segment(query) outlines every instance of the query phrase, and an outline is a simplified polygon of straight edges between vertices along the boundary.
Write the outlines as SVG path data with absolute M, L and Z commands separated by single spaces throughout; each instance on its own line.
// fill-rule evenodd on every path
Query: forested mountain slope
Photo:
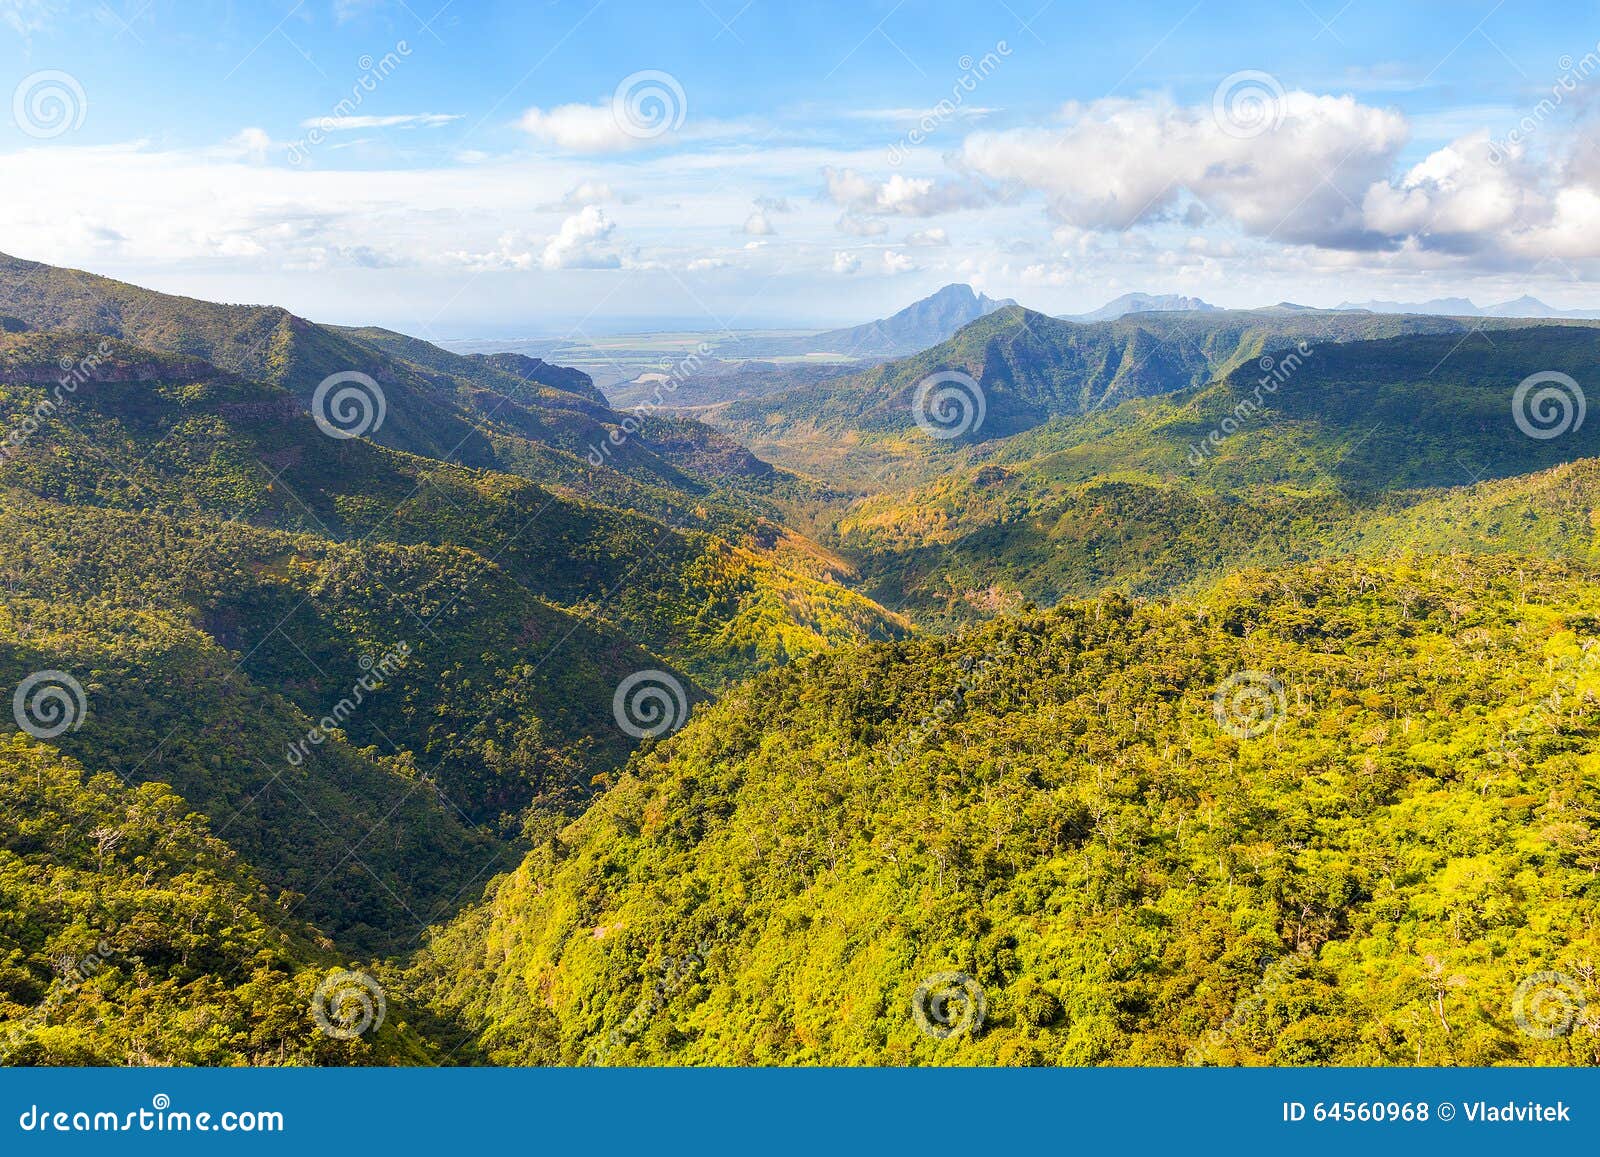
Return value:
M 207 364 L 77 335 L 0 335 L 0 423 L 17 430 L 58 392 L 62 365 L 71 365 L 72 389 L 39 431 L 19 440 L 0 463 L 0 481 L 59 502 L 252 522 L 355 543 L 387 542 L 465 548 L 498 565 L 492 572 L 557 605 L 613 625 L 640 644 L 716 686 L 748 669 L 849 638 L 897 635 L 904 625 L 861 596 L 787 565 L 819 566 L 802 548 L 773 553 L 785 532 L 771 523 L 752 521 L 750 545 L 735 545 L 704 529 L 675 529 L 647 515 L 588 502 L 516 476 L 450 465 L 358 440 L 328 437 L 283 391 L 218 372 Z
M 105 336 L 162 354 L 202 360 L 252 381 L 281 387 L 304 409 L 312 408 L 319 388 L 333 376 L 358 374 L 374 384 L 343 382 L 356 392 L 339 404 L 338 384 L 325 393 L 319 409 L 337 429 L 358 431 L 376 442 L 442 461 L 524 475 L 612 505 L 636 508 L 657 517 L 733 533 L 749 530 L 750 510 L 771 513 L 759 496 L 774 483 L 772 468 L 705 427 L 682 419 L 672 425 L 671 446 L 654 444 L 653 431 L 608 408 L 585 374 L 524 357 L 463 357 L 393 331 L 321 326 L 276 307 L 224 305 L 168 295 L 92 274 L 0 255 L 0 314 L 11 314 L 30 329 Z
M 347 983 L 332 945 L 297 921 L 188 805 L 161 783 L 126 786 L 113 773 L 90 771 L 45 745 L 16 734 L 0 740 L 0 1065 L 420 1064 L 441 1054 L 408 1022 L 409 1012 L 398 998 L 371 1034 L 331 1036 L 308 1014 L 325 982 Z
M 1593 1007 L 1597 870 L 1597 681 L 1593 660 L 1600 591 L 1585 572 L 1514 558 L 1436 558 L 1378 565 L 1347 562 L 1236 577 L 1201 602 L 1135 605 L 1114 596 L 997 623 L 960 637 L 864 648 L 807 661 L 760 678 L 633 762 L 629 777 L 432 942 L 415 975 L 426 999 L 475 1028 L 490 1058 L 511 1063 L 1356 1064 L 1597 1063 L 1582 1001 Z M 1564 1032 L 1520 1031 L 1539 984 L 1575 986 L 1541 994 L 1572 1010 Z M 938 1033 L 922 1031 L 912 1008 L 931 983 L 959 989 Z
M 1203 386 L 1232 374 L 1261 376 L 1302 343 L 1323 349 L 1332 344 L 1434 334 L 1448 348 L 1468 335 L 1470 325 L 1493 331 L 1493 338 L 1469 337 L 1470 348 L 1485 348 L 1501 331 L 1548 323 L 1317 311 L 1225 311 L 1134 314 L 1114 321 L 1086 324 L 1052 318 L 1013 305 L 973 322 L 946 342 L 920 354 L 815 385 L 705 410 L 704 415 L 774 462 L 852 484 L 870 493 L 881 488 L 883 478 L 929 479 L 951 466 L 951 458 L 973 443 L 999 441 L 1057 418 L 1100 413 L 1128 400 L 1164 395 Z M 919 405 L 924 419 L 932 416 L 920 393 L 929 376 L 954 372 L 968 375 L 982 394 L 981 405 L 969 396 L 960 400 L 961 423 L 930 422 L 946 441 L 918 429 Z M 1588 330 L 1594 323 L 1572 322 L 1572 326 Z
M 997 444 L 969 449 L 961 467 L 928 484 L 861 500 L 838 520 L 840 549 L 863 561 L 875 597 L 920 613 L 974 617 L 990 609 L 1114 589 L 1141 594 L 1171 593 L 1218 577 L 1241 564 L 1278 565 L 1343 554 L 1420 550 L 1518 551 L 1588 559 L 1594 548 L 1590 512 L 1600 506 L 1593 463 L 1542 474 L 1558 464 L 1600 457 L 1600 426 L 1579 421 L 1580 398 L 1549 399 L 1548 437 L 1539 437 L 1532 394 L 1518 402 L 1518 384 L 1539 371 L 1581 379 L 1600 356 L 1600 333 L 1591 328 L 1539 326 L 1488 335 L 1428 335 L 1312 347 L 1279 377 L 1267 377 L 1254 362 L 1206 388 L 1129 402 L 1097 415 L 1057 420 Z

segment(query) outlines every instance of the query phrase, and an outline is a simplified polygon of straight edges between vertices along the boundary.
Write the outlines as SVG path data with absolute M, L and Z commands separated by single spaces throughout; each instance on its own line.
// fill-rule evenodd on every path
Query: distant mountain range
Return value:
M 1341 303 L 1335 311 L 1462 317 L 1563 319 L 1600 320 L 1600 310 L 1559 310 L 1529 295 L 1483 308 L 1462 297 L 1439 298 L 1421 302 L 1373 301 Z M 1114 299 L 1098 309 L 1082 314 L 1060 315 L 1065 320 L 1086 323 L 1116 320 L 1130 314 L 1166 312 L 1217 312 L 1221 309 L 1198 298 L 1177 294 L 1128 293 Z M 1307 312 L 1318 308 L 1287 302 L 1250 312 Z
M 1250 362 L 1259 374 L 1271 372 L 1276 356 L 1302 342 L 1326 344 L 1425 334 L 1464 334 L 1472 327 L 1458 318 L 1297 309 L 1141 312 L 1110 321 L 1084 323 L 1053 318 L 1014 305 L 981 318 L 950 339 L 909 358 L 853 370 L 831 379 L 703 411 L 702 416 L 763 456 L 805 472 L 838 478 L 832 450 L 845 436 L 863 432 L 897 437 L 916 427 L 914 403 L 923 382 L 936 372 L 958 370 L 970 375 L 984 395 L 985 421 L 964 437 L 975 442 L 1009 436 L 1055 418 L 1089 414 L 1128 400 L 1202 386 Z M 907 449 L 914 461 L 908 467 L 943 468 L 922 449 Z M 1527 327 L 1527 319 L 1492 319 L 1486 326 L 1495 330 Z
M 1128 293 L 1114 299 L 1098 309 L 1087 313 L 1075 315 L 1062 315 L 1064 320 L 1083 322 L 1111 321 L 1133 313 L 1159 312 L 1214 311 L 1218 308 L 1198 298 L 1174 294 L 1153 295 L 1142 293 Z
M 1421 314 L 1468 317 L 1600 319 L 1600 310 L 1559 310 L 1529 295 L 1523 295 L 1517 299 L 1481 308 L 1466 298 L 1443 298 L 1414 303 L 1375 300 L 1362 303 L 1346 302 L 1336 308 L 1346 311 L 1364 311 L 1389 314 Z

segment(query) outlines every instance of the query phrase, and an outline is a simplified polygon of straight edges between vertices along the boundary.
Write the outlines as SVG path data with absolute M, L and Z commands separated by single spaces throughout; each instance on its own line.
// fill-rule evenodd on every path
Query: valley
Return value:
M 17 728 L 0 747 L 0 1038 L 13 1064 L 1596 1064 L 1592 1034 L 1520 1034 L 1512 1001 L 1526 976 L 1554 970 L 1592 986 L 1600 688 L 1591 664 L 1600 617 L 1600 438 L 1578 394 L 1522 389 L 1583 380 L 1600 351 L 1589 319 L 1209 306 L 1193 298 L 1144 296 L 1069 320 L 953 286 L 879 321 L 827 333 L 736 335 L 678 372 L 639 369 L 695 334 L 630 345 L 603 386 L 559 347 L 450 349 L 381 327 L 322 325 L 274 307 L 213 304 L 9 256 L 0 264 L 0 684 L 17 688 Z M 357 976 L 383 994 L 388 1018 L 353 1038 L 316 1032 L 303 1009 L 329 982 Z M 983 1023 L 943 1036 L 903 1014 L 930 982 L 977 986 Z

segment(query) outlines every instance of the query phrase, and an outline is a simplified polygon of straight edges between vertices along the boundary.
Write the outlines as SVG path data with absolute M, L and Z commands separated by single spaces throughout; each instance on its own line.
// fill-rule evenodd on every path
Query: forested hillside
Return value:
M 1137 605 L 1114 596 L 1008 620 L 959 637 L 856 649 L 765 675 L 635 761 L 628 777 L 432 942 L 416 968 L 423 995 L 473 1028 L 492 1059 L 503 1063 L 1122 1064 L 1596 1064 L 1592 1025 L 1597 887 L 1597 682 L 1593 651 L 1600 592 L 1586 572 L 1516 559 L 1445 557 L 1378 565 L 1345 562 L 1238 576 L 1199 602 Z M 954 999 L 939 1032 L 927 1032 L 929 981 Z M 1537 999 L 1565 1023 L 1528 1022 Z
M 1534 437 L 1523 431 L 1532 411 L 1515 403 L 1516 387 L 1536 369 L 1582 376 L 1600 354 L 1600 330 L 1540 326 L 1466 338 L 1429 335 L 1309 347 L 1267 371 L 1254 362 L 1205 387 L 1131 402 L 1092 416 L 1059 419 L 998 443 L 974 448 L 937 481 L 865 497 L 839 513 L 836 529 L 840 550 L 861 560 L 870 592 L 927 620 L 982 617 L 994 608 L 1115 590 L 1156 596 L 1204 586 L 1242 564 L 1283 565 L 1339 555 L 1426 551 L 1523 551 L 1549 557 L 1590 558 L 1595 546 L 1590 512 L 1600 507 L 1592 461 L 1600 452 L 1600 427 L 1578 421 L 1577 398 L 1550 410 L 1555 437 Z
M 1083 326 L 1006 307 L 915 358 L 721 409 L 721 431 L 677 414 L 613 411 L 584 374 L 520 355 L 460 356 L 388 329 L 323 327 L 269 307 L 216 306 L 9 258 L 0 265 L 0 674 L 17 728 L 0 745 L 0 1060 L 33 1064 L 1357 1064 L 1593 1063 L 1597 884 L 1600 435 L 1572 394 L 1524 407 L 1528 375 L 1585 377 L 1600 353 L 1596 328 L 1294 312 L 1147 314 Z M 972 437 L 934 438 L 918 421 L 919 382 L 935 368 L 966 371 L 989 405 Z M 316 392 L 354 367 L 377 382 L 389 417 L 360 431 L 331 429 Z M 738 438 L 797 455 L 771 466 Z
M 1220 311 L 1134 314 L 1114 321 L 1084 324 L 1049 317 L 1011 305 L 969 324 L 947 341 L 917 355 L 817 384 L 707 410 L 706 415 L 776 462 L 799 469 L 824 470 L 861 485 L 888 472 L 915 479 L 949 468 L 949 453 L 972 443 L 1005 438 L 1059 417 L 1098 413 L 1131 399 L 1164 395 L 1205 385 L 1238 371 L 1245 375 L 1264 356 L 1267 371 L 1288 350 L 1403 336 L 1441 334 L 1446 349 L 1462 340 L 1471 324 L 1498 332 L 1536 324 L 1512 319 L 1468 321 L 1444 317 L 1321 311 Z M 968 375 L 982 396 L 981 419 L 974 414 L 975 398 L 964 399 L 963 423 L 946 444 L 917 431 L 919 391 L 929 376 L 953 372 Z M 1481 335 L 1472 339 L 1474 349 L 1489 348 Z M 1595 323 L 1567 323 L 1587 329 Z

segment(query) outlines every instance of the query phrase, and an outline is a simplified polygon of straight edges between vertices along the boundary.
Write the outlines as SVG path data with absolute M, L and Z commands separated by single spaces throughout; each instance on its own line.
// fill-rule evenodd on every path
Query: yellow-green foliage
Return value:
M 1590 751 L 1600 731 L 1599 589 L 1583 574 L 1514 558 L 1441 558 L 1379 565 L 1343 563 L 1237 577 L 1201 603 L 1137 605 L 1112 597 L 993 625 L 959 638 L 869 648 L 802 662 L 753 682 L 635 761 L 627 778 L 431 944 L 415 974 L 427 999 L 473 1026 L 491 1058 L 505 1062 L 935 1064 L 1596 1063 L 1592 1013 L 1547 1040 L 1518 1030 L 1513 1007 L 1519 983 L 1559 972 L 1591 1006 L 1597 1001 L 1600 762 Z M 938 1040 L 921 1033 L 910 1012 L 918 982 L 944 970 L 968 973 L 986 990 L 989 1016 L 979 1032 Z M 1218 727 L 1212 692 L 1241 669 L 1279 681 L 1286 709 L 1260 737 L 1242 738 Z

